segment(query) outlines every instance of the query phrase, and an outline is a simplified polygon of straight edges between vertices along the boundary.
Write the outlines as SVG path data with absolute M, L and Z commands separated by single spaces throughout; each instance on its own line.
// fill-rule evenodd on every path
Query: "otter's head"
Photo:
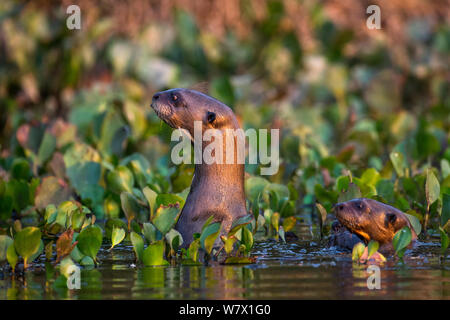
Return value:
M 410 227 L 413 234 L 413 238 L 415 238 L 415 233 L 408 219 L 404 213 L 393 207 L 372 199 L 360 198 L 336 204 L 335 209 L 337 219 L 352 232 L 363 238 L 367 242 L 371 240 L 377 241 L 381 244 L 391 242 L 396 232 L 405 226 Z
M 234 129 L 239 127 L 236 119 L 232 111 L 229 107 L 217 100 L 209 96 L 197 91 L 188 89 L 173 89 L 165 91 L 159 92 L 154 95 L 152 101 L 151 106 L 159 117 L 170 126 L 173 128 L 179 128 L 186 129 L 192 136 L 194 131 L 194 121 L 201 121 L 203 130 L 210 129 L 222 129 L 229 128 Z

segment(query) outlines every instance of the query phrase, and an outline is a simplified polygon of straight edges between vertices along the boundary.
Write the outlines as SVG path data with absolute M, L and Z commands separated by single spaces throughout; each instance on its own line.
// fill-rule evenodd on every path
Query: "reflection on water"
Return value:
M 268 241 L 256 244 L 253 254 L 257 259 L 257 264 L 242 266 L 216 266 L 138 267 L 133 266 L 134 254 L 131 246 L 121 245 L 111 252 L 103 249 L 99 256 L 102 263 L 98 268 L 81 269 L 81 290 L 68 290 L 65 285 L 65 279 L 49 266 L 28 272 L 22 278 L 14 279 L 0 274 L 0 299 L 360 299 L 374 298 L 389 299 L 450 299 L 450 262 L 440 264 L 438 256 L 439 244 L 421 244 L 408 255 L 403 265 L 391 259 L 381 268 L 381 290 L 371 290 L 367 289 L 367 266 L 352 264 L 350 253 L 341 253 L 332 249 L 325 249 L 314 242 L 301 240 L 295 243 L 284 244 Z

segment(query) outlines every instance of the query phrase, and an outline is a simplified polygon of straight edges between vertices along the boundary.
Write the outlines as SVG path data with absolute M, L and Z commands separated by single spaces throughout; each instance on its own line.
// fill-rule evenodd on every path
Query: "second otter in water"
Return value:
M 195 165 L 194 175 L 188 196 L 176 226 L 183 238 L 184 245 L 189 245 L 193 240 L 193 233 L 200 233 L 203 225 L 208 218 L 213 214 L 214 220 L 222 223 L 222 234 L 228 232 L 234 220 L 247 215 L 244 186 L 244 164 L 237 161 L 230 163 L 217 163 L 207 164 L 203 162 Z M 209 96 L 197 91 L 188 89 L 173 89 L 157 93 L 153 97 L 151 106 L 162 120 L 173 128 L 179 128 L 187 130 L 192 137 L 194 137 L 194 121 L 201 121 L 202 132 L 208 129 L 220 130 L 225 137 L 225 129 L 240 129 L 239 124 L 232 110 L 221 102 Z M 226 153 L 227 143 L 223 138 L 223 153 Z M 204 149 L 210 142 L 202 142 L 202 155 Z M 237 144 L 234 140 L 234 155 L 237 155 Z
M 411 229 L 413 242 L 418 238 L 407 216 L 401 211 L 391 206 L 372 199 L 360 198 L 336 204 L 335 209 L 336 214 L 339 224 L 333 224 L 333 230 L 335 234 L 331 244 L 347 248 L 354 245 L 359 240 L 354 236 L 356 235 L 363 241 L 367 243 L 371 240 L 377 241 L 380 245 L 380 252 L 387 252 L 392 251 L 392 241 L 395 233 L 407 225 Z

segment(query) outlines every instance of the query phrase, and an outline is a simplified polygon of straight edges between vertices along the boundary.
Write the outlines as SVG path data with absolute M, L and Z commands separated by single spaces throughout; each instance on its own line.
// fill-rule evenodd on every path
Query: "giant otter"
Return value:
M 218 163 L 207 164 L 203 162 L 195 165 L 194 175 L 187 199 L 175 228 L 182 234 L 184 246 L 188 246 L 193 240 L 193 233 L 200 233 L 203 225 L 208 218 L 213 214 L 214 220 L 222 223 L 222 234 L 228 233 L 233 221 L 247 214 L 244 187 L 244 164 L 234 160 L 232 164 L 225 163 L 217 164 Z M 208 129 L 216 129 L 225 134 L 224 129 L 240 129 L 239 124 L 232 110 L 225 104 L 207 95 L 197 91 L 188 89 L 173 89 L 156 93 L 153 97 L 151 106 L 159 117 L 171 127 L 186 129 L 194 138 L 194 121 L 201 121 L 203 132 Z M 202 140 L 202 155 L 204 148 L 211 142 Z M 223 139 L 223 151 L 226 152 L 226 139 Z M 236 149 L 237 145 L 235 140 L 234 147 L 234 155 L 237 155 Z
M 391 206 L 372 199 L 360 198 L 336 204 L 334 207 L 338 223 L 333 224 L 332 229 L 334 233 L 330 244 L 345 248 L 350 249 L 359 241 L 367 243 L 371 240 L 379 241 L 380 247 L 380 252 L 390 253 L 393 249 L 392 244 L 392 240 L 396 232 L 405 226 L 407 226 L 411 229 L 413 242 L 418 238 L 407 216 L 401 211 Z

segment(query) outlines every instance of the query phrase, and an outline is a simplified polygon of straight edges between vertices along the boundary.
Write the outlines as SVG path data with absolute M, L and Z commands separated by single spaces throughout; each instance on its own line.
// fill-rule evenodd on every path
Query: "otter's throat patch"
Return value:
M 365 239 L 365 240 L 370 241 L 370 237 L 366 232 L 358 230 L 353 231 L 356 233 Z

